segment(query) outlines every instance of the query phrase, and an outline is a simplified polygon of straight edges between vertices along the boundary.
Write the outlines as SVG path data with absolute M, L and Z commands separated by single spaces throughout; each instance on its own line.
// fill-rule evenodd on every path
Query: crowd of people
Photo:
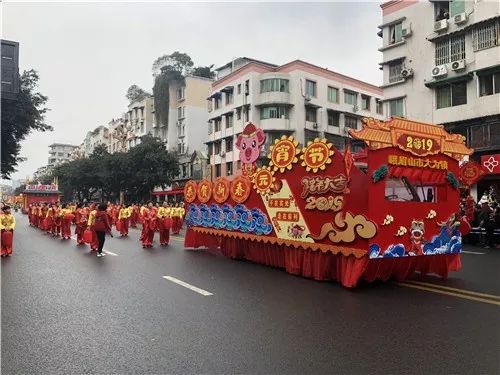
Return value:
M 113 225 L 123 238 L 129 235 L 129 227 L 137 228 L 140 223 L 142 227 L 140 241 L 144 249 L 152 247 L 154 241 L 155 233 L 159 231 L 159 241 L 161 246 L 169 245 L 170 231 L 174 234 L 179 234 L 183 224 L 185 214 L 184 203 L 170 204 L 164 201 L 162 204 L 149 202 L 141 205 L 137 204 L 115 204 L 109 203 L 105 204 L 89 203 L 33 203 L 27 208 L 27 212 L 30 226 L 40 229 L 55 238 L 59 238 L 63 241 L 68 240 L 72 237 L 72 224 L 75 228 L 76 241 L 79 246 L 89 244 L 91 252 L 96 252 L 98 257 L 104 256 L 103 248 L 106 234 L 111 235 Z M 0 219 L 2 235 L 2 256 L 12 255 L 12 244 L 15 225 L 15 218 L 10 212 L 10 207 L 4 205 Z
M 460 210 L 462 215 L 467 217 L 468 220 L 472 227 L 480 230 L 482 234 L 472 233 L 469 237 L 470 242 L 483 246 L 486 248 L 500 247 L 500 236 L 495 236 L 495 230 L 500 229 L 500 210 L 498 196 L 494 186 L 491 186 L 488 190 L 484 192 L 480 200 L 476 203 L 468 191 L 465 191 L 461 199 Z

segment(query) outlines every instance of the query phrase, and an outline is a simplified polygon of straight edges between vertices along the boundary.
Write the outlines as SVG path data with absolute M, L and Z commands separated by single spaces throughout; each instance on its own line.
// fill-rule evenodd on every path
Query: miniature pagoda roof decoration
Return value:
M 375 150 L 390 147 L 397 147 L 418 156 L 424 156 L 438 154 L 444 154 L 454 158 L 460 160 L 466 155 L 471 155 L 474 150 L 465 146 L 465 137 L 459 134 L 451 134 L 446 131 L 442 125 L 437 125 L 419 122 L 397 117 L 393 117 L 389 120 L 383 121 L 372 118 L 363 118 L 363 127 L 359 130 L 349 129 L 349 134 L 354 138 L 365 141 L 368 146 L 371 150 Z

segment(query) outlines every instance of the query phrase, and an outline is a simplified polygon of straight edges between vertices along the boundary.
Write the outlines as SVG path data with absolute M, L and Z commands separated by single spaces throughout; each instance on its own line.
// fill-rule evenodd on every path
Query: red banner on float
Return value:
M 481 156 L 481 165 L 485 170 L 486 174 L 500 174 L 500 154 L 495 154 L 491 155 L 485 155 Z
M 460 171 L 459 178 L 462 183 L 468 186 L 470 186 L 477 182 L 486 172 L 482 166 L 472 161 L 469 161 L 461 166 Z

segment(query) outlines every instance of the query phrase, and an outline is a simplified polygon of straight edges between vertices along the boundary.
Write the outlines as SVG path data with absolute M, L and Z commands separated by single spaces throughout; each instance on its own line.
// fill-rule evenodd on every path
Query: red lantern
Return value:
M 86 243 L 90 244 L 92 241 L 93 237 L 93 233 L 90 229 L 86 229 L 83 234 L 83 241 Z

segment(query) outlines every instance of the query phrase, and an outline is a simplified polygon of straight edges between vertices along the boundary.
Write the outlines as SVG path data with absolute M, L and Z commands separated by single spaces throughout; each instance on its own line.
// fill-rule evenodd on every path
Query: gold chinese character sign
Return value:
M 213 192 L 214 199 L 217 203 L 221 204 L 225 202 L 228 198 L 230 194 L 230 184 L 229 182 L 226 178 L 222 177 L 218 177 L 214 183 Z
M 210 199 L 212 195 L 212 186 L 211 182 L 205 179 L 199 182 L 197 194 L 198 198 L 201 203 L 207 203 Z
M 231 198 L 237 203 L 241 203 L 245 202 L 248 198 L 252 190 L 251 186 L 251 182 L 249 178 L 244 176 L 238 176 L 231 182 L 230 191 Z
M 302 161 L 301 165 L 306 168 L 308 172 L 312 170 L 315 174 L 319 170 L 325 170 L 326 166 L 332 162 L 331 156 L 334 156 L 334 152 L 331 148 L 334 146 L 325 139 L 316 138 L 314 141 L 309 141 L 306 147 L 302 151 L 300 158 Z
M 195 181 L 190 180 L 185 184 L 184 189 L 184 199 L 186 203 L 190 203 L 194 201 L 196 199 L 197 189 L 197 185 Z
M 274 171 L 265 166 L 258 169 L 253 176 L 253 186 L 256 191 L 260 194 L 269 194 L 275 182 Z
M 286 170 L 291 170 L 294 163 L 297 163 L 298 159 L 297 155 L 300 153 L 300 149 L 298 147 L 298 143 L 292 136 L 288 136 L 283 135 L 279 140 L 275 140 L 274 144 L 270 149 L 270 153 L 268 156 L 270 160 L 269 165 L 273 168 L 274 172 L 279 170 L 282 174 Z

